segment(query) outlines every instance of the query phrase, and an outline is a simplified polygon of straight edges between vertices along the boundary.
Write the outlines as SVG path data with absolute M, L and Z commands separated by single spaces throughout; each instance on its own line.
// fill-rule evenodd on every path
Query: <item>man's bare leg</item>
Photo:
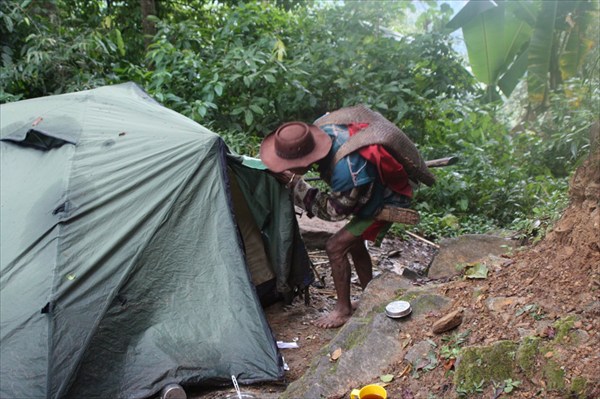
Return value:
M 367 284 L 371 281 L 373 276 L 372 267 L 372 261 L 367 249 L 365 245 L 363 240 L 359 240 L 350 248 L 350 252 L 360 284 L 363 290 L 366 288 Z
M 345 229 L 341 229 L 326 242 L 326 250 L 332 270 L 332 275 L 337 296 L 337 301 L 333 311 L 315 321 L 315 325 L 322 328 L 334 328 L 342 326 L 351 317 L 353 310 L 350 298 L 350 282 L 351 268 L 348 256 L 350 250 L 360 238 L 355 237 Z

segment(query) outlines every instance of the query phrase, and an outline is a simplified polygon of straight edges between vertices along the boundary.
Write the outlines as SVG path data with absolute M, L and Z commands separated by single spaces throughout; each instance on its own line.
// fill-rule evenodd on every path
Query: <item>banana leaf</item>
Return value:
M 550 69 L 550 65 L 555 33 L 556 20 L 558 1 L 544 1 L 542 5 L 529 45 L 528 66 L 528 85 L 529 101 L 533 104 L 540 104 L 544 102 L 548 86 L 548 76 Z
M 478 80 L 487 85 L 495 85 L 498 77 L 504 66 L 505 61 L 504 40 L 505 8 L 500 6 L 489 10 L 480 14 L 463 27 L 463 34 L 473 74 Z

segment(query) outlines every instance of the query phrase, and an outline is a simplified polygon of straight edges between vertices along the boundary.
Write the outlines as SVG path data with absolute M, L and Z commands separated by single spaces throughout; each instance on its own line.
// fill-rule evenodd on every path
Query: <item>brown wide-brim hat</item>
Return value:
M 283 124 L 274 132 L 265 138 L 261 144 L 260 151 L 260 158 L 265 165 L 273 172 L 280 172 L 291 169 L 298 168 L 304 168 L 326 157 L 332 145 L 331 138 L 322 130 L 315 125 L 311 125 L 301 122 L 294 121 Z

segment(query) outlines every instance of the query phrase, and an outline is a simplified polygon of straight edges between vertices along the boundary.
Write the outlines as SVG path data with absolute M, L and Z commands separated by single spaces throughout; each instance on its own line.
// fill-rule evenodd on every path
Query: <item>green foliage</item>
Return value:
M 473 382 L 469 387 L 465 384 L 458 387 L 456 389 L 457 394 L 461 397 L 463 397 L 472 394 L 478 394 L 483 393 L 483 389 L 485 382 L 483 379 L 478 382 Z
M 503 393 L 509 394 L 511 393 L 520 386 L 522 382 L 518 380 L 514 380 L 510 378 L 509 379 L 505 379 L 502 383 L 497 383 L 493 382 L 493 384 L 496 394 Z
M 526 229 L 531 221 L 540 220 L 539 230 L 547 228 L 562 208 L 556 206 L 566 203 L 566 181 L 560 176 L 554 176 L 550 169 L 534 157 L 532 149 L 542 146 L 542 139 L 532 132 L 511 134 L 495 117 L 495 109 L 462 104 L 452 100 L 438 101 L 436 108 L 432 109 L 433 116 L 426 124 L 426 145 L 421 149 L 432 158 L 455 154 L 461 159 L 457 165 L 435 170 L 437 181 L 435 187 L 418 189 L 415 199 L 415 207 L 422 213 L 422 221 L 417 227 L 420 233 L 430 238 L 493 230 L 500 228 L 513 228 Z M 536 233 L 531 229 L 528 234 Z
M 524 314 L 527 314 L 534 319 L 539 321 L 545 317 L 545 315 L 542 308 L 536 304 L 529 304 L 517 309 L 517 310 L 515 314 L 516 316 L 520 316 Z
M 450 29 L 462 28 L 473 73 L 487 88 L 486 101 L 500 100 L 496 87 L 500 88 L 508 97 L 521 77 L 527 72 L 529 102 L 536 107 L 546 108 L 550 91 L 556 91 L 563 80 L 577 76 L 580 72 L 586 55 L 593 46 L 593 36 L 589 36 L 589 27 L 598 10 L 597 2 L 586 0 L 565 2 L 557 0 L 522 2 L 500 2 L 471 0 L 448 25 Z
M 456 359 L 460 354 L 462 346 L 466 341 L 471 332 L 469 329 L 464 332 L 460 333 L 455 333 L 451 335 L 447 335 L 442 338 L 444 345 L 441 346 L 440 351 L 440 356 L 445 359 Z
M 6 0 L 0 3 L 1 78 L 0 103 L 133 80 L 160 102 L 219 133 L 235 153 L 256 156 L 261 139 L 285 120 L 312 121 L 324 113 L 348 105 L 366 103 L 403 129 L 415 142 L 426 159 L 457 155 L 462 159 L 458 165 L 436 170 L 437 184 L 431 188 L 418 188 L 414 202 L 423 219 L 416 232 L 431 238 L 487 231 L 499 228 L 519 228 L 525 238 L 543 235 L 566 202 L 566 178 L 586 153 L 588 124 L 599 114 L 597 49 L 591 49 L 587 63 L 565 64 L 565 69 L 583 68 L 587 75 L 577 80 L 564 80 L 561 91 L 549 95 L 549 107 L 543 117 L 523 124 L 511 133 L 494 106 L 482 106 L 476 101 L 483 93 L 453 48 L 452 39 L 441 29 L 451 16 L 451 8 L 431 1 L 412 27 L 407 23 L 416 6 L 412 2 L 390 1 L 383 7 L 372 6 L 377 2 L 220 1 L 156 2 L 158 15 L 149 19 L 156 27 L 156 35 L 145 39 L 140 31 L 142 17 L 139 2 Z M 515 32 L 511 46 L 502 46 L 503 61 L 516 59 L 523 37 Z M 571 53 L 588 49 L 571 39 L 577 36 L 574 31 L 566 46 Z M 575 27 L 585 27 L 585 20 L 575 20 Z M 525 6 L 506 2 L 508 9 Z M 514 33 L 512 25 L 503 29 Z M 494 71 L 492 81 L 501 75 Z
M 518 387 L 521 383 L 521 381 L 517 380 L 513 380 L 509 378 L 509 379 L 504 380 L 504 385 L 503 392 L 506 393 L 510 393 Z
M 133 28 L 136 19 L 128 19 L 133 13 L 126 6 L 118 19 L 97 1 L 67 2 L 59 0 L 45 2 L 15 1 L 5 1 L 0 3 L 0 17 L 3 21 L 0 30 L 0 35 L 2 42 L 2 66 L 0 73 L 3 83 L 3 88 L 0 94 L 0 102 L 92 88 L 121 81 L 115 72 L 121 63 L 127 62 L 127 54 L 133 55 L 136 51 L 129 51 L 124 38 L 128 37 L 121 25 L 120 21 L 129 21 L 129 27 Z
M 564 90 L 552 93 L 549 97 L 549 107 L 540 117 L 523 125 L 526 129 L 539 135 L 539 144 L 536 151 L 532 154 L 536 162 L 546 167 L 554 176 L 567 176 L 589 150 L 589 128 L 600 114 L 600 92 L 597 79 L 595 84 L 585 83 L 579 79 L 572 79 L 561 85 Z

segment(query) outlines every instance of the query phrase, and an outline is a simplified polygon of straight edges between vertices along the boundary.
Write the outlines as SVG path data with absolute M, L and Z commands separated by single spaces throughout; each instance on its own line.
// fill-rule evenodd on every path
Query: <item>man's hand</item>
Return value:
M 275 177 L 279 182 L 285 185 L 289 188 L 293 188 L 295 184 L 300 178 L 301 176 L 298 175 L 289 171 L 282 171 L 284 172 L 276 173 L 272 173 L 271 171 L 271 175 Z

